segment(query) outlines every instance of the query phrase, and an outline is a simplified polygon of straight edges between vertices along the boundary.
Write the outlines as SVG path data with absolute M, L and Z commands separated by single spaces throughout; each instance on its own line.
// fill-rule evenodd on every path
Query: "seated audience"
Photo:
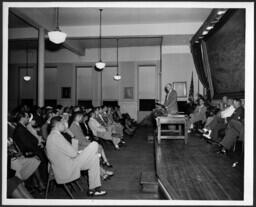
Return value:
M 128 136 L 133 136 L 135 132 L 137 125 L 137 123 L 132 119 L 130 117 L 128 113 L 124 114 L 122 114 L 120 110 L 120 106 L 115 106 L 112 114 L 113 118 L 114 121 L 121 124 L 124 128 L 123 130 L 125 134 L 130 135 Z
M 227 125 L 227 118 L 230 117 L 231 117 L 235 110 L 235 108 L 233 104 L 233 99 L 229 98 L 228 100 L 228 104 L 225 109 L 224 109 L 219 112 L 214 116 L 213 116 L 212 120 L 205 124 L 205 128 L 203 130 L 203 135 L 205 138 L 212 139 L 215 141 L 218 141 L 218 133 L 221 129 L 225 129 Z
M 38 144 L 42 146 L 43 147 L 45 140 L 42 139 L 42 136 L 39 136 L 39 134 L 40 128 L 39 128 L 34 116 L 32 115 L 34 114 L 30 114 L 30 116 L 28 124 L 26 126 L 28 130 L 33 136 L 37 138 L 38 142 Z
M 227 96 L 223 96 L 222 99 L 222 100 L 219 104 L 219 106 L 220 110 L 224 110 L 225 109 L 229 106 L 228 101 L 228 97 Z
M 67 183 L 75 180 L 80 177 L 81 170 L 88 170 L 89 183 L 89 187 L 88 196 L 96 196 L 105 195 L 107 192 L 100 189 L 101 184 L 100 175 L 100 166 L 98 152 L 98 146 L 97 142 L 92 142 L 83 150 L 80 153 L 74 149 L 70 143 L 65 139 L 61 133 L 65 130 L 65 126 L 64 122 L 60 116 L 58 116 L 51 119 L 51 125 L 52 129 L 47 139 L 46 146 L 47 154 L 52 166 L 53 171 L 55 176 L 56 182 L 60 184 Z
M 39 168 L 40 174 L 43 181 L 45 184 L 47 181 L 48 176 L 47 163 L 47 159 L 45 155 L 44 150 L 38 141 L 36 137 L 35 137 L 30 133 L 26 127 L 28 123 L 29 119 L 28 113 L 24 112 L 20 112 L 22 113 L 19 113 L 17 119 L 18 119 L 18 123 L 13 135 L 13 139 L 19 148 L 21 152 L 25 157 L 28 156 L 38 156 L 41 162 Z
M 124 144 L 125 144 L 125 142 L 123 138 L 123 133 L 124 127 L 119 123 L 114 121 L 112 113 L 112 109 L 111 107 L 103 106 L 101 114 L 103 118 L 107 124 L 107 125 L 112 127 L 113 134 L 121 139 L 121 143 Z
M 82 129 L 80 124 L 82 120 L 83 116 L 82 112 L 75 112 L 73 115 L 73 121 L 69 129 L 74 135 L 74 139 L 77 139 L 78 141 L 78 150 L 82 150 L 86 147 L 91 143 L 90 138 L 89 136 L 85 136 Z M 104 150 L 102 146 L 103 145 L 99 145 L 99 151 L 98 151 L 103 160 L 103 162 L 106 166 L 110 167 L 111 166 L 110 163 L 109 163 Z
M 72 119 L 71 124 L 69 128 L 69 129 L 72 133 L 74 136 L 74 138 L 78 140 L 78 150 L 84 149 L 86 147 L 91 143 L 89 139 L 89 136 L 86 136 L 84 135 L 82 130 L 80 124 L 82 120 L 83 116 L 82 112 L 74 112 L 73 116 L 72 114 Z
M 40 164 L 40 160 L 37 156 L 29 157 L 24 157 L 15 143 L 12 138 L 8 138 L 8 155 L 10 159 L 11 157 L 11 169 L 16 171 L 15 176 L 22 180 L 22 181 L 26 181 L 28 179 L 32 176 L 34 186 L 33 187 L 40 191 L 44 190 L 46 188 L 45 187 L 42 181 L 38 168 Z
M 16 174 L 15 170 L 11 169 L 11 159 L 8 155 L 7 172 L 7 198 L 21 198 L 32 199 L 33 197 L 28 191 L 25 186 L 23 181 L 14 174 Z
M 96 118 L 96 113 L 98 113 L 98 111 L 97 109 L 92 111 L 89 114 L 89 116 L 90 118 L 88 124 L 93 133 L 93 135 L 103 139 L 112 141 L 113 145 L 114 145 L 115 149 L 119 150 L 119 148 L 120 138 L 112 136 L 112 132 L 110 127 L 105 126 L 98 122 L 98 120 Z
M 244 125 L 244 109 L 242 105 L 241 104 L 241 100 L 238 99 L 234 99 L 234 104 L 235 110 L 233 114 L 229 119 L 228 117 L 228 124 L 225 131 L 225 135 L 221 142 L 219 143 L 221 147 L 220 151 L 218 152 L 225 153 L 226 153 L 226 150 L 230 150 L 237 140 L 239 138 L 243 139 Z
M 189 131 L 188 129 L 189 134 L 193 128 L 194 125 L 193 124 L 199 121 L 201 121 L 205 122 L 206 118 L 206 112 L 207 108 L 206 108 L 204 99 L 202 98 L 200 98 L 199 101 L 199 105 L 197 106 L 192 114 L 190 114 L 190 117 L 188 121 Z

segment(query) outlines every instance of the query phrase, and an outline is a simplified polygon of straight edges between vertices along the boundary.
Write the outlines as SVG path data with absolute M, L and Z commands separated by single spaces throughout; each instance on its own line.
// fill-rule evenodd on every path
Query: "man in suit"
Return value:
M 92 196 L 96 196 L 105 195 L 107 192 L 100 189 L 101 184 L 100 175 L 100 166 L 98 152 L 98 143 L 94 142 L 90 143 L 86 148 L 79 152 L 75 150 L 69 142 L 65 139 L 61 133 L 65 130 L 65 124 L 61 116 L 56 116 L 51 119 L 51 125 L 52 129 L 47 139 L 46 145 L 47 155 L 51 163 L 52 167 L 55 177 L 57 183 L 62 184 L 74 181 L 80 177 L 81 170 L 88 170 L 89 188 L 88 195 Z
M 208 139 L 212 139 L 214 141 L 220 141 L 217 139 L 219 139 L 218 135 L 219 131 L 226 128 L 227 127 L 227 123 L 228 117 L 231 117 L 235 110 L 234 104 L 234 100 L 230 98 L 228 100 L 228 104 L 225 109 L 220 111 L 215 115 L 211 121 L 203 130 L 203 136 Z
M 228 150 L 231 149 L 231 148 L 235 143 L 238 137 L 239 138 L 243 138 L 244 124 L 244 109 L 242 105 L 241 106 L 241 101 L 240 99 L 236 99 L 235 98 L 234 103 L 235 110 L 233 114 L 229 119 L 228 117 L 228 125 L 226 129 L 224 138 L 223 139 L 220 143 L 221 149 L 222 150 L 218 151 L 225 154 L 227 149 Z
M 27 125 L 29 121 L 29 117 L 28 113 L 24 112 L 20 112 L 17 117 L 18 119 L 18 123 L 16 128 L 13 134 L 13 138 L 15 142 L 21 151 L 25 156 L 30 154 L 38 156 L 41 162 L 39 167 L 39 171 L 42 179 L 45 183 L 47 182 L 48 174 L 47 166 L 48 162 L 48 161 L 43 149 L 38 142 L 37 138 L 35 137 L 27 130 L 26 125 Z
M 165 87 L 166 96 L 165 99 L 164 105 L 166 108 L 168 112 L 168 114 L 176 114 L 178 112 L 177 101 L 177 92 L 174 90 L 173 85 L 174 84 L 168 83 Z

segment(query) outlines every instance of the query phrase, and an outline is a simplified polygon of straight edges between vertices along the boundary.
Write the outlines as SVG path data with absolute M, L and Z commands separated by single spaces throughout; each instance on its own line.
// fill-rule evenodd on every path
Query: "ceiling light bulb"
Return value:
M 30 81 L 31 80 L 31 76 L 27 75 L 26 75 L 23 77 L 25 81 Z
M 210 26 L 206 27 L 206 30 L 210 30 L 213 29 L 213 26 Z
M 118 73 L 117 75 L 113 76 L 114 80 L 118 81 L 119 79 L 120 81 L 121 77 Z
M 226 13 L 226 10 L 221 10 L 217 12 L 217 15 L 221 15 Z
M 103 70 L 105 67 L 106 65 L 107 64 L 101 61 L 100 61 L 95 64 L 95 65 L 98 70 Z
M 48 36 L 50 41 L 56 44 L 60 44 L 64 42 L 65 42 L 67 35 L 67 34 L 58 29 L 57 30 L 48 32 Z

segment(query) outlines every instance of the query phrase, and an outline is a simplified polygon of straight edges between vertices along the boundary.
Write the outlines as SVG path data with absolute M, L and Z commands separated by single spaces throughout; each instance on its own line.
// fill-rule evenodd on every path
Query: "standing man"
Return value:
M 174 90 L 173 85 L 174 84 L 168 83 L 165 87 L 166 96 L 165 99 L 164 105 L 166 108 L 168 112 L 168 114 L 176 114 L 178 112 L 177 101 L 177 92 Z

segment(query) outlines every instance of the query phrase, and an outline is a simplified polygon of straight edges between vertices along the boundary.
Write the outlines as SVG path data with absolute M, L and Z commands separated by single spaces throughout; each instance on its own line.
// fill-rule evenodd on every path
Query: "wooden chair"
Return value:
M 74 197 L 72 193 L 71 192 L 71 191 L 68 186 L 69 185 L 75 190 L 74 184 L 76 184 L 80 190 L 81 191 L 83 191 L 83 189 L 80 185 L 78 181 L 79 180 L 76 180 L 71 182 L 63 184 L 62 184 L 65 190 L 71 199 L 74 199 Z M 47 199 L 48 194 L 50 186 L 51 181 L 55 181 L 54 173 L 50 164 L 49 169 L 49 173 L 47 185 L 45 195 L 45 199 Z

